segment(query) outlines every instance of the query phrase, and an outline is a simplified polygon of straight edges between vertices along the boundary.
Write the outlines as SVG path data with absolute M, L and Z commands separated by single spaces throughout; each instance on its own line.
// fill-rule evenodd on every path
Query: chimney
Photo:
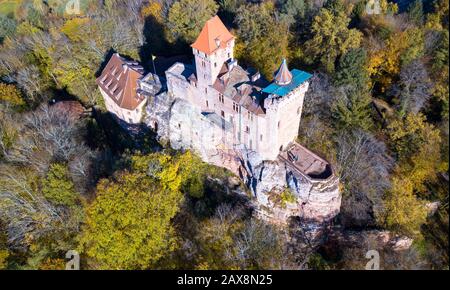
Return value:
M 254 82 L 255 82 L 259 79 L 260 79 L 261 76 L 259 72 L 257 72 L 251 76 L 251 81 Z
M 228 70 L 231 71 L 237 64 L 237 60 L 235 59 L 231 59 L 228 64 Z

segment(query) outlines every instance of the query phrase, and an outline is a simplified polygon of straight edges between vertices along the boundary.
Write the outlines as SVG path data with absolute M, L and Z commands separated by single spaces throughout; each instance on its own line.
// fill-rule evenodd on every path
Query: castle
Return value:
M 228 30 L 217 15 L 207 21 L 195 42 L 191 45 L 195 61 L 191 64 L 177 62 L 165 71 L 165 78 L 152 73 L 143 74 L 143 69 L 138 63 L 126 60 L 117 54 L 113 55 L 97 81 L 108 111 L 127 124 L 145 123 L 155 131 L 160 139 L 168 141 L 174 149 L 193 149 L 207 162 L 230 169 L 245 181 L 262 205 L 269 207 L 273 200 L 270 196 L 273 192 L 281 192 L 288 186 L 296 195 L 298 200 L 287 215 L 302 215 L 308 218 L 328 219 L 334 217 L 339 210 L 340 202 L 337 178 L 328 162 L 296 142 L 298 133 L 305 94 L 308 90 L 310 74 L 296 69 L 289 70 L 286 60 L 282 60 L 272 82 L 268 82 L 255 70 L 242 68 L 234 57 L 235 38 Z M 143 119 L 144 104 L 148 105 Z

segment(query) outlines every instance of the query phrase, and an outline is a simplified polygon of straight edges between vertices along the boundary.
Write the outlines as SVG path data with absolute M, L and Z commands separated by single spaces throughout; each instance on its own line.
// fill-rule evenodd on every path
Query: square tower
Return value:
M 193 49 L 193 53 L 195 57 L 195 62 L 198 84 L 201 87 L 206 88 L 209 86 L 213 85 L 224 63 L 233 58 L 234 41 L 235 37 L 230 33 L 218 16 L 215 16 L 207 21 L 197 39 L 191 46 Z

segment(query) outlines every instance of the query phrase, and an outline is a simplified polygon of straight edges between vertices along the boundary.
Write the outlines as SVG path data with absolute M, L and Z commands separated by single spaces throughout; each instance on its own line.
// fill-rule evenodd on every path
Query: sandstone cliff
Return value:
M 194 151 L 206 162 L 229 169 L 240 178 L 248 187 L 254 197 L 253 203 L 258 216 L 270 222 L 280 224 L 287 224 L 291 217 L 296 217 L 315 225 L 322 225 L 327 223 L 339 213 L 341 198 L 338 178 L 332 173 L 327 178 L 313 178 L 288 166 L 285 161 L 278 159 L 274 161 L 263 161 L 256 152 L 250 151 L 243 148 L 225 148 L 221 147 L 222 130 L 197 108 L 180 99 L 174 99 L 166 92 L 149 101 L 147 112 L 146 123 L 157 131 L 158 137 L 162 143 L 169 143 L 173 149 L 190 149 Z

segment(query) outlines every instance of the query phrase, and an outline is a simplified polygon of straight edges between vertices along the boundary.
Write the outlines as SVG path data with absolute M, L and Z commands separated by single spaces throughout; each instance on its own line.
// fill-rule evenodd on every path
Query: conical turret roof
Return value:
M 292 74 L 289 70 L 287 64 L 286 59 L 283 59 L 283 60 L 280 67 L 276 73 L 274 79 L 276 83 L 276 84 L 281 85 L 281 86 L 290 84 L 292 80 Z

